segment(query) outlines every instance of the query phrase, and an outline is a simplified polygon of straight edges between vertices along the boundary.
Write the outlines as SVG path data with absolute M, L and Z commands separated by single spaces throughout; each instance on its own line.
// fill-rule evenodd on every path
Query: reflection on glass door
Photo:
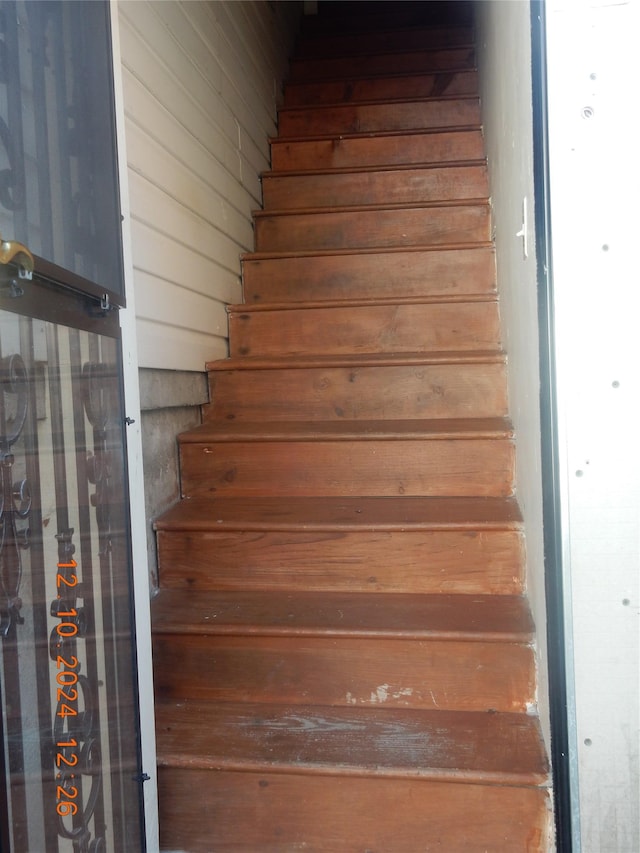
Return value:
M 120 219 L 110 47 L 109 4 L 101 0 L 0 0 L 0 235 L 25 244 L 38 259 L 37 269 L 50 279 L 63 280 L 96 296 L 109 293 L 112 301 L 122 305 L 123 289 L 120 238 Z
M 102 0 L 0 0 L 0 853 L 139 853 L 144 849 L 135 654 L 131 583 L 118 309 L 124 302 L 108 1 Z
M 132 619 L 118 339 L 104 331 L 81 330 L 0 310 L 0 678 L 5 797 L 9 816 L 2 847 L 14 853 L 48 853 L 52 851 L 138 851 L 143 849 L 139 806 L 140 776 L 134 662 L 131 643 Z M 113 325 L 108 319 L 95 321 L 96 328 L 107 327 Z

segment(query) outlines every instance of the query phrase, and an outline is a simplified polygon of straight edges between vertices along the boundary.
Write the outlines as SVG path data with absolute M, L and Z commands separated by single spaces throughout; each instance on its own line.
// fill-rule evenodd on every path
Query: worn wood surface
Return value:
M 498 417 L 507 415 L 505 363 L 504 356 L 487 354 L 482 360 L 474 352 L 468 363 L 456 360 L 431 363 L 426 359 L 421 363 L 381 363 L 374 360 L 369 364 L 363 361 L 335 366 L 320 360 L 316 367 L 309 364 L 298 370 L 280 366 L 252 369 L 248 366 L 210 371 L 210 395 L 213 403 L 204 410 L 204 420 L 287 420 L 293 417 L 307 420 L 463 417 L 471 413 L 479 417 Z M 280 389 L 287 386 L 287 397 L 281 396 Z
M 225 423 L 211 422 L 183 437 L 180 451 L 183 492 L 185 496 L 197 494 L 312 496 L 396 495 L 506 497 L 513 493 L 514 449 L 508 425 L 489 419 L 475 422 L 435 420 L 431 421 L 383 421 L 358 424 L 344 421 L 297 424 L 266 422 L 262 425 L 239 422 L 230 431 Z
M 175 634 L 230 635 L 372 638 L 463 640 L 527 643 L 533 640 L 533 624 L 526 600 L 523 596 L 461 595 L 437 594 L 433 595 L 401 594 L 371 597 L 369 593 L 356 593 L 305 591 L 275 592 L 238 590 L 223 592 L 219 590 L 202 591 L 194 602 L 191 592 L 165 589 L 159 592 L 154 602 L 155 628 L 157 633 Z
M 467 200 L 423 204 L 411 207 L 374 207 L 368 206 L 304 212 L 296 211 L 264 211 L 256 213 L 255 226 L 256 250 L 263 252 L 284 251 L 291 246 L 293 240 L 300 251 L 312 251 L 332 249 L 373 248 L 384 246 L 398 247 L 463 243 L 483 243 L 490 239 L 490 214 L 488 202 L 483 200 Z
M 213 638 L 196 633 L 154 634 L 153 648 L 156 663 L 155 684 L 157 697 L 182 700 L 188 697 L 215 702 L 280 702 L 308 705 L 352 705 L 482 711 L 497 710 L 524 713 L 535 699 L 535 664 L 531 644 L 487 641 L 364 638 L 279 636 L 217 636 Z
M 544 781 L 548 770 L 537 719 L 522 714 L 421 711 L 382 711 L 376 708 L 312 708 L 277 704 L 268 707 L 250 704 L 215 707 L 196 702 L 160 704 L 158 729 L 166 764 L 215 769 L 291 769 L 298 773 L 330 773 L 336 775 L 398 776 L 507 784 L 538 784 Z M 186 729 L 192 734 L 191 748 L 186 751 L 180 734 Z
M 271 154 L 272 170 L 285 171 L 361 167 L 453 162 L 482 159 L 484 155 L 482 131 L 478 122 L 471 122 L 469 126 L 454 130 L 448 129 L 421 129 L 403 132 L 386 131 L 377 133 L 348 131 L 328 135 L 328 130 L 321 131 L 312 138 L 298 136 L 293 138 L 279 137 L 271 141 Z
M 544 789 L 533 787 L 458 784 L 426 780 L 307 776 L 279 773 L 196 770 L 159 768 L 160 810 L 167 820 L 161 824 L 161 843 L 163 851 L 186 849 L 195 853 L 278 853 L 300 851 L 319 853 L 444 853 L 546 853 L 553 849 L 550 794 Z M 203 803 L 206 803 L 207 822 L 203 821 Z
M 403 299 L 428 295 L 496 293 L 494 249 L 489 243 L 481 246 L 429 247 L 325 253 L 302 253 L 299 257 L 288 253 L 266 255 L 251 254 L 243 258 L 244 295 L 246 303 L 315 301 L 354 298 L 390 298 L 396 295 Z
M 471 34 L 467 5 L 396 3 L 381 30 L 378 3 L 359 32 L 351 3 L 331 4 L 305 30 L 280 113 L 280 136 L 272 141 L 272 170 L 264 176 L 265 210 L 255 214 L 255 251 L 243 256 L 244 304 L 229 308 L 230 359 L 209 363 L 211 398 L 202 426 L 180 437 L 183 501 L 157 522 L 161 589 L 153 604 L 162 848 L 194 851 L 412 853 L 434 849 L 454 853 L 546 853 L 551 849 L 547 763 L 536 716 L 535 630 L 526 600 L 525 537 L 514 491 L 514 437 L 507 410 L 506 355 L 501 349 L 489 200 Z M 426 31 L 414 16 L 427 16 L 439 25 Z M 451 8 L 459 25 L 442 27 Z
M 426 167 L 410 167 L 402 166 L 387 169 L 333 170 L 284 174 L 272 173 L 263 175 L 263 194 L 264 208 L 278 210 L 327 207 L 346 205 L 412 204 L 424 201 L 459 199 L 465 197 L 471 199 L 488 197 L 488 184 L 486 164 L 478 161 L 462 165 L 442 164 Z
M 455 302 L 420 302 L 387 304 L 319 305 L 273 306 L 267 311 L 258 306 L 253 310 L 244 307 L 232 308 L 228 319 L 231 336 L 230 355 L 283 356 L 382 353 L 497 350 L 501 345 L 497 302 L 492 299 L 469 299 L 462 304 Z
M 356 56 L 352 55 L 316 58 L 294 57 L 290 63 L 289 81 L 301 80 L 314 81 L 323 79 L 346 78 L 364 75 L 394 74 L 424 72 L 466 68 L 471 69 L 475 68 L 476 57 L 473 45 L 440 49 L 423 49 L 412 51 L 377 53 Z
M 322 105 L 310 107 L 282 107 L 279 112 L 279 132 L 281 136 L 293 137 L 297 136 L 308 137 L 320 134 L 369 133 L 410 130 L 426 128 L 437 129 L 480 125 L 480 107 L 478 96 L 443 96 L 425 100 L 403 100 L 354 104 Z
M 426 593 L 516 594 L 522 592 L 524 560 L 520 513 L 514 499 L 354 498 L 225 498 L 196 498 L 182 502 L 157 522 L 161 586 L 199 590 L 307 590 Z
M 194 530 L 162 530 L 158 532 L 159 570 L 162 587 L 194 591 L 209 590 L 322 591 L 353 591 L 373 593 L 456 593 L 501 595 L 522 593 L 524 585 L 523 537 L 519 531 L 495 529 L 447 531 L 443 530 L 361 529 L 312 529 L 318 520 L 311 511 L 308 526 L 301 520 L 297 528 L 281 530 L 282 522 L 266 520 L 259 506 L 246 522 L 224 529 L 224 519 L 210 518 Z M 198 503 L 194 498 L 186 504 Z
M 250 500 L 226 496 L 221 499 L 208 497 L 180 502 L 154 523 L 157 530 L 200 531 L 212 528 L 241 531 L 263 531 L 267 530 L 296 531 L 301 529 L 315 531 L 347 531 L 378 530 L 402 532 L 407 531 L 456 531 L 519 530 L 523 521 L 516 499 L 476 498 L 367 497 L 361 496 L 353 498 L 345 496 L 338 500 L 333 498 L 309 497 L 305 499 L 257 497 Z
M 285 103 L 287 107 L 360 102 L 402 99 L 424 98 L 459 95 L 478 95 L 478 76 L 475 70 L 451 69 L 426 73 L 406 72 L 402 74 L 395 72 L 387 76 L 357 76 L 317 82 L 300 81 L 288 83 L 285 87 Z

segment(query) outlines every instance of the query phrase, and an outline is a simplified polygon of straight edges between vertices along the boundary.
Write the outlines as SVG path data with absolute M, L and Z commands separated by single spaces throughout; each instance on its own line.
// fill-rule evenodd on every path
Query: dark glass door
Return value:
M 112 96 L 108 4 L 101 2 L 0 2 L 0 461 L 0 813 L 1 853 L 92 853 L 144 850 L 137 690 L 118 305 L 123 303 L 120 222 Z

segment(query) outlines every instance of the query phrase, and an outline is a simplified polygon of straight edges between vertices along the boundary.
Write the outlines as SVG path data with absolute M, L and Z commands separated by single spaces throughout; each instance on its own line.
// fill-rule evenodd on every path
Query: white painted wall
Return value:
M 300 10 L 299 3 L 172 0 L 122 0 L 118 3 L 135 290 L 137 341 L 140 367 L 202 371 L 207 360 L 227 356 L 227 319 L 224 305 L 241 301 L 240 254 L 253 248 L 252 210 L 261 205 L 260 173 L 269 166 L 268 136 L 276 133 L 276 107 Z
M 497 272 L 504 345 L 508 357 L 510 410 L 516 433 L 517 467 L 517 496 L 525 519 L 528 590 L 537 627 L 538 699 L 543 729 L 549 744 L 548 694 L 541 475 L 537 277 L 534 240 L 532 103 L 530 6 L 528 0 L 484 0 L 477 4 L 477 42 L 486 151 L 488 158 L 497 261 Z M 523 204 L 528 222 L 524 236 L 517 236 L 523 228 Z
M 576 849 L 588 853 L 637 853 L 640 849 L 640 794 L 639 771 L 640 716 L 639 593 L 640 565 L 640 456 L 636 432 L 640 414 L 640 333 L 640 287 L 637 256 L 640 174 L 637 165 L 637 118 L 632 97 L 639 79 L 635 58 L 640 21 L 639 0 L 592 0 L 588 3 L 565 0 L 547 0 L 551 201 L 561 461 L 563 465 L 564 557 L 567 586 L 573 591 L 566 620 L 573 625 L 577 783 L 581 818 L 576 828 Z

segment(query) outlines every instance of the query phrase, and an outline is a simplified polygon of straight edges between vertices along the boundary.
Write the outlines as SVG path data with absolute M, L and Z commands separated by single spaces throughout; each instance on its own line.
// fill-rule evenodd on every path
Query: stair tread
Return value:
M 447 74 L 473 73 L 477 71 L 477 66 L 462 65 L 443 68 L 437 68 L 414 70 L 363 72 L 359 70 L 343 74 L 335 73 L 330 76 L 323 76 L 321 80 L 303 77 L 289 78 L 285 83 L 285 91 L 290 88 L 319 87 L 325 84 L 343 83 L 348 84 L 355 82 L 373 80 L 378 81 L 430 77 L 440 74 Z
M 180 444 L 215 442 L 290 441 L 395 440 L 421 439 L 442 440 L 461 438 L 503 439 L 513 437 L 513 429 L 508 418 L 449 418 L 427 420 L 416 419 L 398 420 L 326 421 L 320 422 L 240 422 L 231 424 L 214 422 L 205 423 L 179 436 Z
M 354 56 L 323 56 L 308 57 L 297 55 L 291 58 L 288 81 L 295 82 L 301 79 L 310 80 L 316 80 L 323 79 L 327 69 L 332 73 L 332 68 L 341 63 L 347 64 L 352 62 L 351 68 L 359 73 L 360 64 L 368 59 L 377 59 L 383 62 L 389 60 L 392 65 L 399 58 L 405 58 L 409 68 L 415 67 L 410 63 L 423 63 L 431 61 L 431 64 L 420 65 L 420 68 L 428 68 L 432 70 L 446 70 L 447 66 L 440 58 L 455 56 L 458 63 L 461 55 L 468 61 L 475 59 L 475 46 L 472 42 L 467 45 L 463 44 L 442 47 L 432 46 L 411 49 L 395 48 L 380 49 L 364 58 L 360 55 Z M 313 70 L 309 72 L 309 65 Z M 345 73 L 351 73 L 348 69 Z
M 160 702 L 157 706 L 158 758 L 160 766 L 212 769 L 269 770 L 288 772 L 447 779 L 453 781 L 475 781 L 488 783 L 541 785 L 548 781 L 548 769 L 538 720 L 535 716 L 517 713 L 314 706 L 224 703 L 216 705 L 194 701 Z
M 520 529 L 523 520 L 515 498 L 469 497 L 444 498 L 403 496 L 385 497 L 221 497 L 201 497 L 181 500 L 154 522 L 155 530 L 203 532 L 214 530 L 257 531 L 273 530 L 288 531 L 441 530 L 461 530 Z
M 355 214 L 365 212 L 372 212 L 395 211 L 401 212 L 411 210 L 436 210 L 442 208 L 483 207 L 489 207 L 490 202 L 488 197 L 480 198 L 448 199 L 405 203 L 381 204 L 365 204 L 324 207 L 313 207 L 290 209 L 286 208 L 266 210 L 262 209 L 253 211 L 253 218 L 258 220 L 273 217 L 325 216 L 330 217 L 336 214 Z
M 426 135 L 437 135 L 451 133 L 461 133 L 482 130 L 482 125 L 478 123 L 473 124 L 417 128 L 378 130 L 374 132 L 366 131 L 353 131 L 320 133 L 312 135 L 282 134 L 269 139 L 270 144 L 282 144 L 286 145 L 298 142 L 308 143 L 318 141 L 331 141 L 337 139 L 343 140 L 348 139 L 367 139 L 383 137 L 406 137 Z
M 419 163 L 408 163 L 377 165 L 353 166 L 313 169 L 271 170 L 262 173 L 262 179 L 279 178 L 291 178 L 309 176 L 324 176 L 381 173 L 399 173 L 409 171 L 426 171 L 459 168 L 474 168 L 486 166 L 486 158 L 472 158 L 465 160 L 439 161 Z
M 462 294 L 431 294 L 400 297 L 395 296 L 385 297 L 378 296 L 372 297 L 352 297 L 340 299 L 306 300 L 298 302 L 282 301 L 230 304 L 226 306 L 226 311 L 231 314 L 259 314 L 277 311 L 294 311 L 320 309 L 345 308 L 359 308 L 392 307 L 397 306 L 459 304 L 497 302 L 497 293 L 464 293 Z
M 202 591 L 196 596 L 189 590 L 160 590 L 152 601 L 152 620 L 154 633 L 263 635 L 397 638 L 489 641 L 527 643 L 532 642 L 534 627 L 526 599 L 520 596 L 435 594 L 431 595 L 326 592 Z
M 358 255 L 389 253 L 457 251 L 484 248 L 493 249 L 493 243 L 485 240 L 475 240 L 463 244 L 455 243 L 428 244 L 403 246 L 367 247 L 358 247 L 319 249 L 313 249 L 290 251 L 281 250 L 252 252 L 244 253 L 240 259 L 249 261 L 256 260 L 283 259 L 289 258 Z
M 421 52 L 393 53 L 370 55 L 363 57 L 335 57 L 324 61 L 318 58 L 294 61 L 294 66 L 285 84 L 286 87 L 319 86 L 325 83 L 332 85 L 345 81 L 384 80 L 404 77 L 405 75 L 418 76 L 433 76 L 439 74 L 450 74 L 478 73 L 474 49 L 469 47 L 461 46 L 448 50 L 448 56 L 442 51 L 433 50 Z
M 480 103 L 478 94 L 468 95 L 442 95 L 435 97 L 419 97 L 371 99 L 354 102 L 332 102 L 315 105 L 283 105 L 278 110 L 278 122 L 283 135 L 288 136 L 299 134 L 315 139 L 319 134 L 332 133 L 340 137 L 349 132 L 369 133 L 384 132 L 412 129 L 454 128 L 458 129 L 480 123 Z
M 342 355 L 302 355 L 295 357 L 289 356 L 242 356 L 217 360 L 206 363 L 206 371 L 221 371 L 263 369 L 318 369 L 338 367 L 352 368 L 357 367 L 419 366 L 450 364 L 504 363 L 507 355 L 501 350 L 477 350 L 475 351 L 457 351 L 348 354 Z
M 299 106 L 318 106 L 330 103 L 351 104 L 378 102 L 382 101 L 389 102 L 419 98 L 461 97 L 478 94 L 478 73 L 476 68 L 461 67 L 442 70 L 429 70 L 370 73 L 364 72 L 331 78 L 327 77 L 320 81 L 300 79 L 286 82 L 284 89 L 284 108 Z

